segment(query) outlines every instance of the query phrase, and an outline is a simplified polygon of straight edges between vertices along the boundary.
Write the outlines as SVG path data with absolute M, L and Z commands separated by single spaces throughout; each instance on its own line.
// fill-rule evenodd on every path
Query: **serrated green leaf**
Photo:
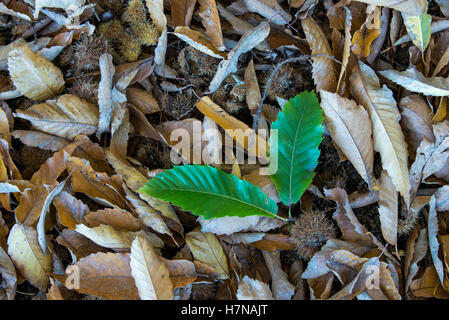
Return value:
M 254 215 L 260 215 L 270 217 L 275 217 L 278 209 L 275 202 L 266 195 L 256 186 L 245 180 L 241 180 L 235 175 L 226 173 L 210 166 L 190 165 L 185 165 L 181 166 L 176 166 L 159 174 L 153 178 L 138 191 L 146 193 L 151 196 L 165 201 L 169 201 L 187 211 L 191 211 L 194 215 L 200 215 L 205 219 L 217 218 L 227 216 L 235 216 L 242 217 Z
M 320 152 L 318 148 L 322 140 L 323 126 L 322 127 L 323 117 L 319 102 L 315 92 L 305 91 L 289 100 L 283 107 L 283 111 L 278 113 L 277 119 L 271 126 L 272 133 L 270 139 L 270 151 L 276 150 L 276 141 L 273 134 L 274 129 L 278 130 L 278 140 L 277 142 L 278 156 L 277 172 L 270 176 L 276 187 L 283 203 L 289 206 L 296 203 L 312 181 L 315 174 L 314 171 L 318 163 Z M 270 162 L 269 166 L 269 170 L 276 165 Z
M 402 14 L 407 31 L 413 43 L 419 48 L 423 54 L 430 41 L 431 33 L 431 25 L 432 19 L 431 15 L 425 13 L 418 16 L 408 15 L 404 13 Z

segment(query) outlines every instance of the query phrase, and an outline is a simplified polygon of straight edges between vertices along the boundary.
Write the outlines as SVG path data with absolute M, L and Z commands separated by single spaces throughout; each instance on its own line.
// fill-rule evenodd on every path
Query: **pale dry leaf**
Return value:
M 393 184 L 391 179 L 386 171 L 382 171 L 380 179 L 379 200 L 379 213 L 383 238 L 390 244 L 395 247 L 397 243 L 398 214 L 398 195 Z
M 163 234 L 168 234 L 169 236 L 173 236 L 170 230 L 165 223 L 158 211 L 154 209 L 145 202 L 138 197 L 135 193 L 125 186 L 124 189 L 126 193 L 126 197 L 138 215 L 143 224 L 157 232 Z
M 45 255 L 47 251 L 47 247 L 45 231 L 45 220 L 49 207 L 53 200 L 63 189 L 67 181 L 70 177 L 70 175 L 50 191 L 46 197 L 42 207 L 36 227 L 37 232 L 38 236 L 38 242 Z
M 57 151 L 68 145 L 70 142 L 69 140 L 53 135 L 37 131 L 29 130 L 16 130 L 10 133 L 15 138 L 20 139 L 21 142 L 26 145 L 29 146 L 37 147 L 44 150 Z
M 291 298 L 295 292 L 295 287 L 289 282 L 287 274 L 283 270 L 281 266 L 280 255 L 280 250 L 274 251 L 263 251 L 264 260 L 270 272 L 271 276 L 271 284 L 274 298 L 277 300 L 291 300 Z
M 401 128 L 399 123 L 400 115 L 392 91 L 385 86 L 381 87 L 378 79 L 374 71 L 364 63 L 360 62 L 358 71 L 354 71 L 350 78 L 351 86 L 351 92 L 355 99 L 368 110 L 373 126 L 374 150 L 380 153 L 383 167 L 392 179 L 397 191 L 399 191 L 408 206 L 410 205 L 409 192 L 410 188 L 408 164 L 408 158 L 407 145 Z
M 154 53 L 154 57 L 155 71 L 158 75 L 163 76 L 165 75 L 165 57 L 167 49 L 167 21 L 164 12 L 164 5 L 163 0 L 145 0 L 148 10 L 151 16 L 152 20 L 158 29 L 161 33 Z
M 343 94 L 345 90 L 344 83 L 341 81 L 348 78 L 348 72 L 347 68 L 351 51 L 352 38 L 351 37 L 352 19 L 352 15 L 349 9 L 345 8 L 345 28 L 344 41 L 343 48 L 342 63 L 338 80 L 337 87 L 337 93 Z
M 407 292 L 409 287 L 412 282 L 418 271 L 418 263 L 426 256 L 429 245 L 428 241 L 427 230 L 423 228 L 419 233 L 419 235 L 413 248 L 413 254 L 407 271 L 407 275 L 405 285 L 405 291 Z
M 432 129 L 432 119 L 434 115 L 424 98 L 418 95 L 411 95 L 401 99 L 399 106 L 401 114 L 401 124 L 404 130 L 407 134 L 407 141 L 413 150 L 416 151 L 424 136 L 428 141 L 436 141 Z
M 76 289 L 78 292 L 92 295 L 106 299 L 115 300 L 139 300 L 138 290 L 131 272 L 129 254 L 99 253 L 95 253 L 81 259 L 73 265 L 79 273 L 79 282 Z M 70 273 L 69 267 L 66 272 Z
M 222 59 L 225 57 L 224 54 L 217 50 L 209 40 L 201 33 L 184 26 L 177 26 L 173 34 L 175 35 L 188 44 L 198 50 L 210 56 L 218 59 Z
M 443 0 L 435 0 L 435 2 L 439 5 L 440 9 L 445 16 L 448 17 L 449 15 L 449 3 L 447 1 Z
M 256 279 L 252 279 L 246 275 L 239 282 L 237 291 L 236 295 L 238 300 L 273 300 L 273 296 L 271 291 L 268 285 Z
M 213 45 L 220 51 L 224 51 L 225 49 L 222 33 L 220 20 L 217 7 L 215 0 L 198 0 L 200 6 L 199 11 L 199 15 L 202 19 L 202 23 L 206 30 L 206 35 L 210 38 Z
M 318 24 L 310 17 L 308 17 L 300 21 L 313 55 L 322 55 L 318 56 L 312 57 L 313 64 L 312 68 L 313 76 L 317 91 L 326 90 L 324 91 L 335 92 L 337 84 L 336 73 L 334 63 L 332 59 L 332 51 L 328 41 L 325 35 Z
M 278 219 L 273 219 L 268 217 L 258 216 L 250 216 L 246 217 L 227 217 L 208 219 L 206 220 L 199 216 L 198 221 L 201 225 L 201 230 L 204 232 L 209 232 L 214 233 L 218 235 L 228 235 L 232 234 L 236 232 L 264 232 L 281 227 L 286 223 Z
M 436 200 L 435 196 L 432 196 L 429 204 L 428 227 L 428 235 L 429 245 L 430 251 L 434 265 L 436 271 L 441 284 L 444 288 L 444 267 L 443 263 L 439 257 L 439 247 L 440 247 L 438 239 L 438 230 L 439 230 L 437 213 L 435 208 Z
M 102 247 L 109 248 L 116 250 L 128 250 L 131 246 L 132 242 L 136 236 L 136 232 L 119 231 L 108 225 L 100 225 L 96 227 L 90 228 L 82 224 L 77 224 L 75 230 L 75 231 L 83 235 Z
M 9 52 L 8 63 L 8 70 L 15 87 L 25 96 L 30 99 L 39 101 L 52 98 L 57 95 L 63 90 L 65 82 L 61 70 L 54 65 L 49 61 L 33 51 L 24 43 L 14 44 L 13 49 Z
M 320 91 L 321 101 L 321 106 L 324 112 L 324 120 L 327 128 L 334 142 L 350 161 L 360 175 L 368 185 L 371 190 L 374 180 L 373 172 L 374 152 L 374 146 L 372 138 L 372 125 L 367 111 L 361 106 L 356 104 L 354 101 L 326 91 Z
M 412 15 L 419 15 L 424 14 L 427 6 L 427 0 L 356 0 L 370 5 L 383 6 L 391 8 L 396 10 L 402 12 Z
M 112 95 L 113 81 L 115 70 L 112 60 L 112 56 L 106 52 L 101 55 L 99 59 L 99 68 L 100 66 L 101 79 L 98 86 L 98 95 L 99 117 L 98 126 L 97 137 L 100 137 L 102 133 L 109 130 L 112 115 L 113 105 L 113 99 Z
M 56 1 L 52 0 L 35 0 L 34 3 L 35 10 L 34 13 L 34 18 L 37 19 L 40 11 L 43 8 L 59 8 L 65 10 L 72 6 L 76 8 L 79 8 L 83 6 L 85 2 L 85 0 L 60 0 Z
M 421 182 L 422 182 L 428 177 L 447 167 L 447 161 L 449 157 L 449 152 L 446 151 L 449 147 L 449 121 L 434 123 L 433 130 L 435 141 L 433 144 L 424 137 L 421 142 L 417 150 L 417 155 L 410 169 L 410 181 L 411 185 L 410 192 L 410 199 L 414 198 Z
M 228 265 L 228 261 L 225 253 L 219 241 L 214 234 L 209 232 L 203 233 L 197 228 L 196 228 L 185 235 L 185 240 L 189 247 L 193 255 L 194 259 L 199 261 L 215 269 L 218 273 L 220 279 L 228 279 L 230 276 Z
M 37 239 L 37 231 L 31 227 L 17 223 L 16 223 L 11 230 L 8 239 L 8 253 L 17 269 L 30 283 L 41 291 L 46 292 L 48 284 L 48 278 L 47 274 L 52 271 L 52 257 L 50 254 L 44 255 Z
M 449 96 L 449 78 L 435 77 L 427 78 L 414 67 L 410 66 L 406 71 L 388 70 L 378 72 L 388 79 L 396 83 L 410 91 L 424 94 L 430 96 Z
M 276 0 L 244 0 L 245 5 L 250 12 L 254 12 L 259 14 L 272 22 L 279 25 L 283 25 L 289 23 L 292 18 L 290 14 L 283 10 L 283 9 Z
M 31 22 L 31 17 L 26 14 L 16 11 L 13 10 L 7 7 L 5 4 L 1 3 L 0 4 L 0 13 L 7 15 L 13 16 L 13 17 L 25 20 Z
M 449 186 L 447 185 L 438 189 L 436 193 L 435 192 L 436 202 L 436 210 L 440 212 L 449 211 Z
M 57 100 L 49 100 L 45 103 L 37 104 L 25 110 L 17 109 L 14 116 L 31 121 L 33 127 L 44 132 L 72 140 L 78 135 L 83 134 L 90 135 L 96 132 L 98 123 L 98 109 L 92 104 L 74 95 L 68 94 L 60 96 Z
M 173 285 L 170 278 L 168 269 L 162 259 L 156 254 L 149 241 L 145 238 L 138 235 L 132 244 L 130 256 L 130 260 L 131 274 L 132 274 L 139 292 L 139 295 L 142 300 L 169 300 L 173 299 Z
M 5 284 L 7 296 L 9 300 L 13 300 L 15 296 L 17 283 L 17 277 L 16 270 L 13 263 L 8 255 L 0 245 L 0 273 Z
M 236 45 L 228 54 L 226 59 L 220 62 L 217 71 L 209 85 L 207 94 L 215 92 L 219 87 L 223 81 L 228 75 L 237 71 L 237 65 L 239 57 L 244 53 L 249 51 L 259 44 L 268 37 L 270 31 L 270 27 L 268 23 L 262 22 L 256 27 L 250 30 L 243 35 L 240 39 Z

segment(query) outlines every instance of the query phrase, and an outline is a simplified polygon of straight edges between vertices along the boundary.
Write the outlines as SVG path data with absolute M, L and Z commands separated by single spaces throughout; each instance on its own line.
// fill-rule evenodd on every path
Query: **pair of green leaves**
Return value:
M 168 201 L 206 219 L 228 216 L 236 216 L 241 217 L 256 215 L 275 217 L 278 210 L 277 204 L 269 198 L 256 186 L 231 174 L 226 173 L 210 166 L 189 165 L 175 167 L 157 175 L 139 190 L 161 200 Z M 276 187 L 283 203 L 290 206 L 298 202 L 301 196 L 312 181 L 320 152 L 318 147 L 322 139 L 322 112 L 316 94 L 312 92 L 303 92 L 286 103 L 271 127 L 270 150 L 277 150 L 277 163 L 270 162 L 269 169 L 277 168 L 276 172 L 270 176 Z M 279 139 L 275 139 L 276 135 L 275 130 Z

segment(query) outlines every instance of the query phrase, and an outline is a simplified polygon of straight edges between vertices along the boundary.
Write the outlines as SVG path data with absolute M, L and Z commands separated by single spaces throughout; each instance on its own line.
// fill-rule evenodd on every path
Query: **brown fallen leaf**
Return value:
M 396 105 L 392 92 L 385 85 L 381 88 L 379 80 L 373 70 L 364 63 L 359 62 L 358 69 L 354 69 L 350 79 L 351 85 L 351 92 L 357 102 L 364 106 L 369 112 L 373 126 L 374 150 L 380 153 L 383 167 L 392 179 L 393 183 L 404 199 L 408 208 L 410 205 L 410 199 L 409 194 L 410 186 L 408 166 L 408 156 L 407 147 L 403 133 L 399 123 L 400 115 Z
M 126 91 L 126 96 L 129 102 L 133 104 L 140 111 L 144 114 L 150 114 L 162 111 L 161 110 L 157 101 L 152 94 L 145 90 L 140 89 L 136 87 L 129 87 Z
M 278 219 L 273 219 L 268 217 L 258 216 L 250 216 L 246 217 L 227 217 L 207 219 L 207 220 L 201 217 L 197 220 L 201 225 L 201 230 L 204 232 L 210 232 L 219 235 L 223 234 L 228 235 L 232 234 L 236 232 L 264 232 L 281 227 L 286 223 Z
M 185 287 L 193 282 L 197 279 L 197 272 L 195 266 L 195 264 L 188 260 L 184 259 L 175 259 L 171 260 L 160 257 L 168 269 L 173 288 Z
M 256 157 L 267 164 L 267 159 L 266 157 L 268 145 L 266 139 L 257 134 L 243 122 L 227 113 L 219 106 L 212 101 L 209 97 L 206 96 L 201 98 L 201 100 L 196 105 L 199 111 L 214 121 L 221 127 L 241 146 L 248 151 L 251 156 Z
M 97 172 L 91 168 L 89 161 L 75 157 L 70 157 L 67 162 L 67 167 L 69 172 L 72 172 L 72 191 L 84 193 L 96 201 L 112 207 L 115 205 L 121 208 L 125 208 L 125 202 L 124 197 L 120 191 L 121 189 L 120 185 L 116 183 L 113 179 L 106 174 Z
M 174 32 L 174 36 L 175 35 L 196 49 L 206 54 L 216 58 L 221 59 L 225 58 L 226 56 L 225 54 L 217 50 L 211 42 L 201 33 L 184 26 L 177 26 Z
M 33 52 L 25 43 L 19 43 L 12 46 L 13 49 L 9 52 L 8 64 L 8 68 L 10 75 L 15 87 L 24 95 L 28 98 L 39 101 L 52 98 L 60 93 L 64 87 L 64 80 L 61 70 L 55 66 L 50 62 L 38 54 Z
M 410 286 L 410 290 L 413 295 L 419 297 L 425 297 L 427 298 L 434 297 L 442 299 L 449 299 L 449 292 L 443 288 L 439 279 L 436 271 L 434 265 L 427 267 L 422 277 L 418 279 L 413 281 Z
M 77 232 L 69 229 L 64 229 L 61 233 L 56 239 L 59 244 L 67 248 L 73 256 L 74 261 L 80 259 L 99 252 L 107 252 L 110 250 L 98 245 L 94 242 L 88 238 Z
M 335 92 L 337 85 L 336 73 L 333 60 L 331 58 L 333 54 L 331 48 L 327 39 L 320 27 L 310 16 L 300 21 L 313 55 L 322 55 L 320 56 L 312 57 L 313 63 L 313 76 L 317 91 L 323 90 L 331 92 Z
M 358 56 L 365 58 L 370 55 L 370 47 L 373 42 L 380 34 L 380 20 L 381 12 L 380 7 L 376 6 L 367 8 L 367 17 L 365 22 L 362 26 L 361 29 L 355 32 L 352 39 L 352 51 Z
M 82 224 L 78 224 L 74 230 L 79 233 L 88 238 L 100 246 L 113 249 L 116 251 L 128 251 L 131 247 L 132 242 L 136 236 L 136 232 L 123 231 L 119 231 L 108 225 L 99 225 L 99 226 L 90 228 Z
M 131 272 L 130 262 L 130 258 L 128 254 L 110 253 L 96 253 L 80 259 L 80 260 L 73 265 L 77 270 L 79 277 L 79 281 L 75 287 L 78 292 L 92 295 L 106 299 L 115 300 L 139 300 L 138 290 Z
M 334 142 L 354 166 L 357 171 L 366 183 L 370 189 L 374 186 L 373 165 L 374 159 L 374 146 L 372 138 L 372 125 L 368 113 L 362 106 L 358 105 L 352 100 L 340 96 L 323 90 L 320 92 L 321 100 L 321 107 L 323 108 L 326 127 L 330 133 Z
M 86 214 L 89 213 L 89 208 L 80 200 L 76 198 L 72 195 L 65 191 L 63 191 L 53 199 L 53 204 L 57 210 L 58 217 L 58 221 L 67 227 L 71 229 L 75 229 L 77 224 L 83 223 L 83 219 Z
M 214 234 L 207 232 L 208 233 L 203 233 L 197 228 L 190 232 L 185 235 L 185 240 L 189 247 L 195 259 L 215 269 L 218 273 L 219 279 L 228 279 L 230 275 L 228 267 L 228 261 L 224 251 L 220 243 Z
M 60 96 L 57 100 L 49 100 L 45 103 L 37 104 L 26 110 L 16 110 L 15 117 L 19 117 L 30 121 L 35 128 L 47 133 L 72 140 L 78 135 L 83 134 L 90 135 L 96 132 L 98 123 L 98 111 L 96 107 L 90 103 L 74 95 L 68 94 Z
M 131 273 L 135 281 L 136 286 L 138 289 L 139 295 L 142 300 L 169 300 L 173 299 L 173 285 L 169 275 L 169 271 L 163 260 L 155 253 L 149 241 L 145 238 L 138 235 L 132 244 L 130 256 L 130 261 Z
M 405 280 L 406 278 L 405 287 L 405 292 L 407 292 L 411 284 L 419 269 L 418 264 L 422 259 L 424 259 L 427 254 L 428 248 L 429 247 L 428 240 L 427 232 L 426 228 L 416 232 L 417 236 L 416 242 L 410 242 L 410 249 L 408 244 L 407 252 L 410 259 L 409 263 L 405 267 Z M 413 250 L 413 254 L 408 253 Z M 409 239 L 412 237 L 410 235 Z
M 225 47 L 223 42 L 223 38 L 222 33 L 220 20 L 217 7 L 215 0 L 198 0 L 200 6 L 199 11 L 199 15 L 202 19 L 202 23 L 206 30 L 206 35 L 210 38 L 213 45 L 220 51 L 224 51 Z
M 197 0 L 170 0 L 171 13 L 172 17 L 172 26 L 176 28 L 178 26 L 189 26 L 192 18 L 193 13 Z
M 288 277 L 286 273 L 282 270 L 280 258 L 280 250 L 274 251 L 263 251 L 263 255 L 267 266 L 270 272 L 272 278 L 272 282 L 271 284 L 274 298 L 277 300 L 290 300 L 295 292 L 295 287 L 288 281 Z
M 401 125 L 406 133 L 407 142 L 415 152 L 424 137 L 431 142 L 436 141 L 432 129 L 432 119 L 434 115 L 427 103 L 420 95 L 411 95 L 401 99 L 399 106 L 401 114 Z
M 15 296 L 17 283 L 17 276 L 15 268 L 13 263 L 8 255 L 0 245 L 0 273 L 4 282 L 6 286 L 6 291 L 8 300 L 13 300 Z
M 445 287 L 445 280 L 444 271 L 445 267 L 444 267 L 443 263 L 439 257 L 439 247 L 440 247 L 438 239 L 439 227 L 437 213 L 435 207 L 436 199 L 433 195 L 429 204 L 428 227 L 428 233 L 429 247 L 435 270 L 442 286 Z
M 111 226 L 120 231 L 137 231 L 141 230 L 142 226 L 139 220 L 135 217 L 129 212 L 125 210 L 117 208 L 107 208 L 94 211 L 90 211 L 83 216 L 83 219 L 89 227 L 96 227 L 100 225 L 107 225 Z
M 379 213 L 380 219 L 383 238 L 390 244 L 395 247 L 397 243 L 398 215 L 398 195 L 392 182 L 386 171 L 382 171 L 380 179 L 379 202 Z

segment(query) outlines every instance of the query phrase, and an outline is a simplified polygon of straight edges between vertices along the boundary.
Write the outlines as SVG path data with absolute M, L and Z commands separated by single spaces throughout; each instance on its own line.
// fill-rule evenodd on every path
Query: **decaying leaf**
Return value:
M 323 108 L 326 126 L 331 135 L 333 140 L 351 162 L 370 188 L 372 187 L 374 180 L 373 174 L 374 148 L 372 137 L 372 125 L 367 111 L 361 106 L 356 104 L 354 101 L 326 91 L 320 91 L 321 101 L 321 108 Z
M 33 285 L 45 292 L 48 285 L 48 275 L 46 275 L 52 271 L 52 256 L 47 252 L 43 252 L 38 242 L 36 230 L 28 226 L 20 224 L 15 224 L 11 230 L 8 239 L 8 254 L 16 267 L 23 276 Z
M 400 115 L 392 93 L 385 85 L 381 87 L 378 79 L 373 70 L 363 63 L 359 62 L 359 70 L 354 72 L 351 77 L 351 92 L 357 101 L 367 109 L 370 115 L 373 126 L 374 149 L 381 154 L 382 166 L 391 178 L 396 188 L 406 201 L 408 207 L 410 203 L 409 194 L 408 194 L 410 187 L 408 167 L 408 156 L 407 147 L 402 130 L 399 123 Z
M 323 90 L 331 92 L 335 92 L 337 84 L 336 73 L 332 58 L 332 51 L 328 41 L 325 35 L 318 24 L 310 17 L 300 20 L 313 55 L 318 55 L 312 58 L 313 62 L 313 76 L 316 86 L 317 91 Z
M 132 274 L 139 292 L 139 295 L 142 300 L 171 300 L 173 297 L 173 286 L 169 275 L 169 271 L 162 259 L 156 254 L 152 247 L 150 242 L 145 238 L 138 235 L 132 244 L 130 256 L 130 260 L 131 274 Z
M 268 23 L 262 22 L 261 24 L 245 33 L 241 38 L 237 44 L 228 54 L 227 59 L 220 62 L 218 69 L 209 85 L 207 94 L 215 92 L 223 81 L 228 75 L 237 71 L 237 65 L 239 57 L 244 53 L 252 49 L 264 40 L 266 39 L 270 31 L 270 27 Z
M 52 98 L 61 92 L 64 87 L 64 81 L 62 73 L 59 69 L 50 62 L 38 54 L 33 52 L 26 44 L 21 43 L 13 46 L 13 50 L 9 51 L 8 65 L 8 69 L 15 86 L 22 94 L 31 99 L 39 101 Z
M 74 95 L 69 94 L 60 96 L 57 100 L 49 100 L 45 103 L 37 104 L 26 110 L 16 110 L 15 116 L 31 121 L 35 128 L 47 133 L 60 137 L 72 140 L 78 135 L 83 134 L 90 135 L 96 132 L 98 123 L 98 111 L 96 107 L 90 103 Z
M 185 240 L 189 247 L 192 252 L 194 259 L 199 261 L 215 269 L 218 273 L 220 279 L 228 279 L 230 275 L 228 267 L 228 260 L 222 247 L 220 243 L 214 234 L 208 232 L 204 233 L 197 229 L 195 229 L 185 235 Z
M 237 300 L 273 300 L 272 293 L 268 285 L 258 280 L 249 278 L 248 276 L 244 276 L 239 283 L 237 293 Z

